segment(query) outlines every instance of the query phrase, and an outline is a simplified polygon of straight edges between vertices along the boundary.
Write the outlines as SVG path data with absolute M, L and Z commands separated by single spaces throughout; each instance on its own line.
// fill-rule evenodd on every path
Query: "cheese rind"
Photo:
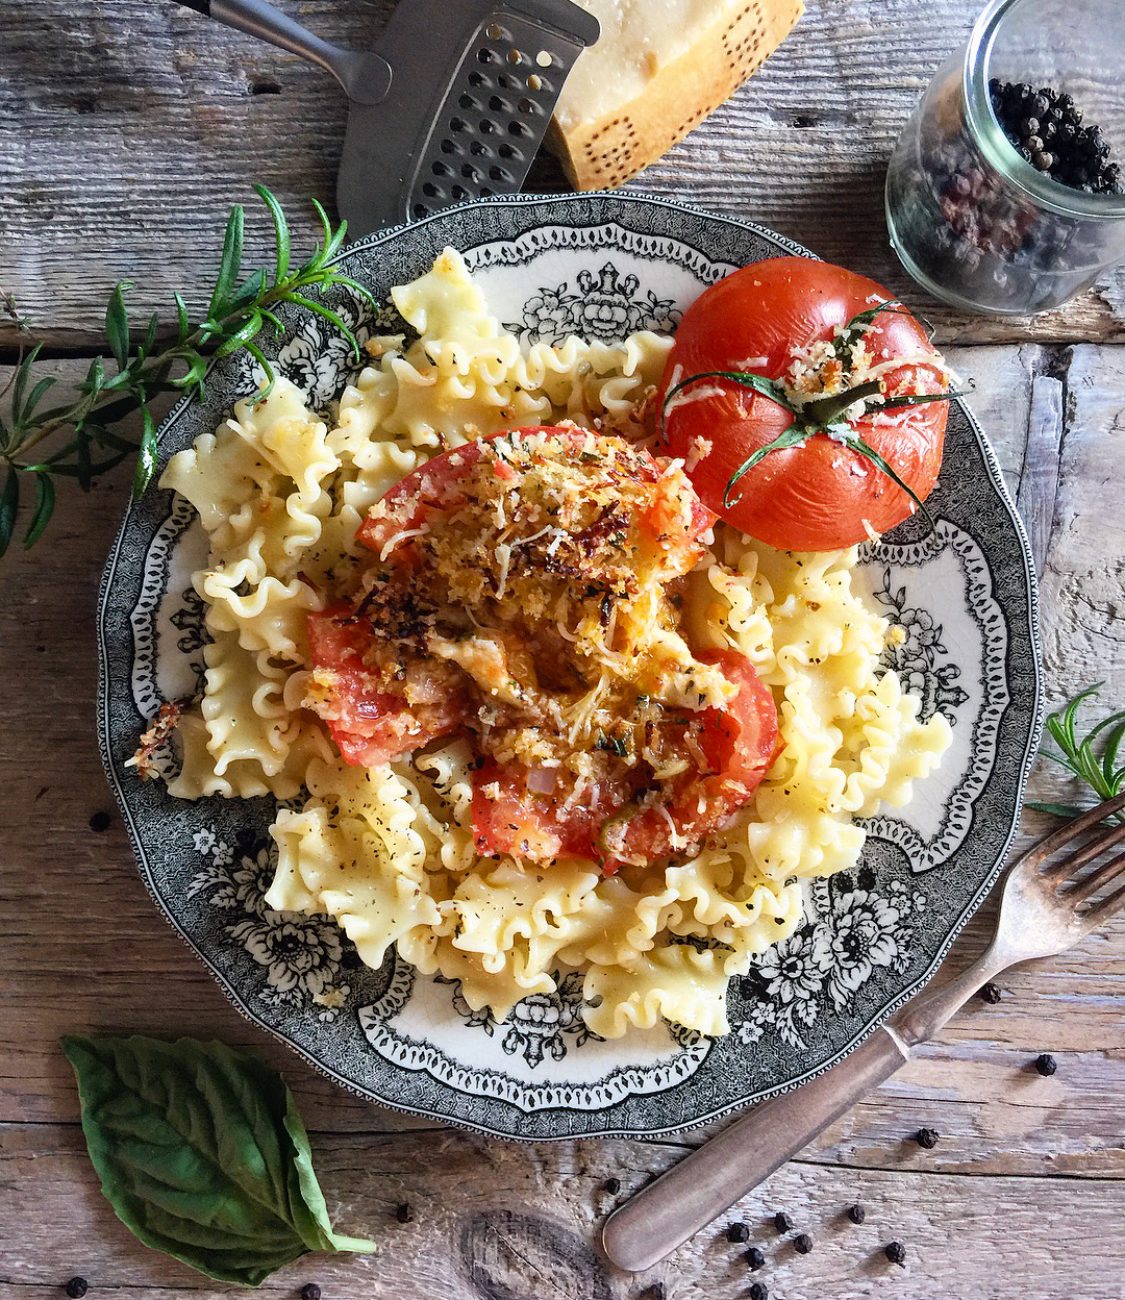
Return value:
M 803 0 L 577 0 L 598 17 L 603 29 L 599 42 L 579 56 L 562 93 L 546 140 L 577 189 L 614 188 L 656 160 L 727 99 L 783 40 L 803 12 Z

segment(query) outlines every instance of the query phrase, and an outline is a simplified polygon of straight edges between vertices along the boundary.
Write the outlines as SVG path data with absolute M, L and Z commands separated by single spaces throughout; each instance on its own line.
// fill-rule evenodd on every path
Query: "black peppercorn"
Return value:
M 939 1140 L 939 1134 L 935 1129 L 925 1127 L 918 1130 L 915 1136 L 917 1144 L 927 1150 L 935 1148 Z
M 856 1203 L 849 1207 L 847 1213 L 848 1217 L 853 1224 L 860 1225 L 864 1223 L 866 1215 L 865 1208 L 862 1204 Z
M 744 1257 L 750 1269 L 755 1270 L 759 1269 L 764 1266 L 766 1259 L 764 1254 L 758 1247 L 752 1246 L 745 1253 Z
M 782 1236 L 792 1230 L 793 1225 L 792 1221 L 786 1213 L 780 1211 L 775 1214 L 773 1221 L 776 1231 Z
M 768 1300 L 769 1292 L 764 1283 L 756 1282 L 751 1285 L 749 1292 L 749 1300 Z
M 1002 992 L 998 985 L 990 981 L 983 985 L 979 991 L 980 998 L 986 1003 L 995 1005 L 1001 1001 L 1002 996 Z
M 813 1245 L 812 1237 L 806 1233 L 800 1233 L 794 1240 L 794 1247 L 799 1254 L 806 1255 L 811 1252 Z
M 622 1185 L 620 1180 L 616 1177 L 612 1177 L 607 1179 L 603 1186 L 603 1190 L 610 1195 L 615 1195 L 619 1193 Z
M 72 1300 L 82 1300 L 82 1297 L 86 1296 L 88 1289 L 88 1283 L 86 1279 L 80 1276 L 74 1276 L 66 1283 L 65 1290 L 65 1294 Z
M 902 1242 L 896 1241 L 892 1241 L 885 1247 L 884 1252 L 887 1259 L 892 1263 L 900 1266 L 904 1265 L 906 1254 L 906 1249 Z
M 747 1225 L 743 1222 L 734 1222 L 729 1225 L 726 1230 L 726 1239 L 732 1243 L 741 1244 L 749 1240 L 750 1233 Z
M 1057 1069 L 1057 1062 L 1053 1055 L 1046 1053 L 1038 1055 L 1034 1063 L 1036 1069 L 1040 1075 L 1047 1077 L 1054 1075 Z
M 404 1224 L 411 1222 L 414 1217 L 413 1210 L 409 1203 L 401 1203 L 396 1207 L 395 1216 L 398 1222 Z
M 300 1292 L 301 1300 L 321 1300 L 322 1294 L 322 1289 L 318 1284 L 310 1282 L 303 1285 Z
M 89 826 L 91 830 L 97 833 L 104 832 L 111 825 L 111 818 L 110 814 L 104 811 L 98 811 L 89 818 Z

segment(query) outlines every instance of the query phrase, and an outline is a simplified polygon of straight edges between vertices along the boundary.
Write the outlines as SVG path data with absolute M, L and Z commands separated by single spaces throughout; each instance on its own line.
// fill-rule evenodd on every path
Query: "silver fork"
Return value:
M 1062 953 L 1083 939 L 1125 904 L 1125 851 L 1091 870 L 1082 870 L 1125 841 L 1125 819 L 1101 831 L 1100 823 L 1125 809 L 1124 793 L 1066 824 L 1023 855 L 1007 872 L 994 936 L 982 956 L 960 975 L 940 987 L 923 992 L 839 1064 L 803 1086 L 756 1107 L 638 1193 L 608 1218 L 601 1237 L 605 1253 L 614 1264 L 634 1272 L 649 1268 L 723 1212 L 795 1154 L 864 1095 L 891 1076 L 909 1058 L 913 1047 L 930 1040 L 980 987 L 1012 965 Z

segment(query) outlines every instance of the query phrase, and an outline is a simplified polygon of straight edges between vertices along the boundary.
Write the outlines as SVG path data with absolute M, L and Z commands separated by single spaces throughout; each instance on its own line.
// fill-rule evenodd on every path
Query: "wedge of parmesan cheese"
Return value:
M 803 0 L 576 0 L 600 19 L 601 39 L 579 56 L 560 98 L 547 141 L 579 190 L 618 186 L 657 159 L 731 95 L 781 42 L 803 12 Z

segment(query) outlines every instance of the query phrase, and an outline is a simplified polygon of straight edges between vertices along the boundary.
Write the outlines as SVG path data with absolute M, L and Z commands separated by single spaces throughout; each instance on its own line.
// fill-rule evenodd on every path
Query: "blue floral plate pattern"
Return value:
M 420 976 L 392 954 L 378 972 L 363 967 L 343 933 L 326 918 L 277 914 L 263 900 L 274 869 L 267 829 L 276 812 L 272 799 L 174 801 L 159 782 L 139 782 L 124 765 L 161 700 L 191 696 L 197 688 L 206 633 L 189 574 L 206 557 L 205 539 L 187 503 L 157 489 L 130 506 L 107 562 L 99 606 L 99 738 L 106 769 L 133 839 L 142 878 L 176 930 L 203 960 L 235 1005 L 339 1083 L 377 1102 L 503 1136 L 533 1138 L 674 1132 L 793 1086 L 834 1064 L 930 977 L 998 874 L 1017 822 L 1022 790 L 1037 741 L 1040 713 L 1035 580 L 1025 536 L 990 447 L 966 406 L 952 405 L 941 482 L 929 505 L 939 524 L 932 536 L 914 519 L 865 552 L 859 573 L 871 596 L 906 635 L 886 656 L 930 714 L 941 711 L 953 726 L 954 743 L 939 772 L 920 785 L 909 808 L 868 820 L 869 839 L 857 870 L 808 885 L 804 925 L 771 950 L 729 992 L 731 1035 L 716 1041 L 666 1027 L 608 1043 L 586 1029 L 580 977 L 560 970 L 556 994 L 526 997 L 503 1023 L 469 1008 L 456 982 Z M 386 303 L 389 288 L 421 274 L 446 244 L 459 248 L 507 327 L 529 341 L 554 341 L 572 332 L 609 341 L 641 328 L 670 331 L 700 290 L 748 261 L 806 251 L 763 228 L 638 195 L 487 200 L 368 238 L 345 249 L 341 264 Z M 270 351 L 278 367 L 325 408 L 351 379 L 353 360 L 339 338 L 313 313 L 292 311 Z M 252 366 L 232 357 L 210 371 L 205 399 L 180 402 L 159 430 L 160 463 L 218 424 L 257 381 Z M 329 300 L 364 337 L 395 325 L 390 307 L 377 314 L 340 292 Z

